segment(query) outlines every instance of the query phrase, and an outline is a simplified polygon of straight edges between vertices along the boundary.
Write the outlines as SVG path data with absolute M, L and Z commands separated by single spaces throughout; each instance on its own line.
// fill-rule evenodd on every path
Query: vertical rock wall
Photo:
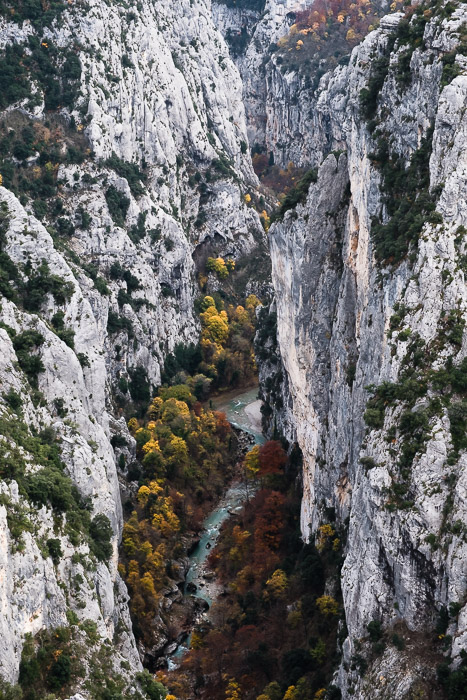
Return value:
M 425 393 L 411 403 L 406 389 L 397 401 L 387 401 L 382 424 L 364 420 L 368 400 L 384 381 L 400 386 L 409 371 L 420 366 L 418 383 L 451 363 L 458 368 L 466 353 L 465 318 L 467 302 L 463 250 L 465 157 L 461 152 L 467 79 L 463 72 L 465 57 L 457 53 L 458 76 L 441 81 L 444 57 L 456 47 L 466 16 L 462 5 L 449 16 L 435 15 L 426 26 L 421 47 L 401 38 L 390 49 L 401 15 L 388 16 L 353 52 L 349 64 L 323 77 L 315 95 L 310 97 L 306 131 L 302 123 L 303 162 L 319 164 L 318 181 L 310 186 L 306 201 L 273 226 L 269 233 L 276 296 L 278 340 L 290 390 L 296 434 L 304 459 L 303 477 L 302 532 L 308 539 L 327 518 L 330 507 L 335 508 L 339 522 L 348 524 L 348 540 L 341 582 L 348 633 L 338 680 L 344 697 L 406 697 L 417 689 L 429 692 L 431 675 L 442 650 L 433 651 L 434 627 L 443 606 L 459 602 L 461 611 L 449 619 L 446 632 L 453 637 L 448 649 L 455 659 L 466 640 L 466 564 L 465 515 L 466 454 L 453 449 L 453 415 L 448 406 L 462 400 L 462 391 L 428 385 Z M 389 221 L 387 201 L 400 196 L 382 176 L 382 164 L 376 155 L 379 137 L 404 164 L 430 139 L 430 125 L 434 127 L 428 170 L 430 191 L 438 214 L 427 216 L 418 241 L 400 261 L 376 261 L 371 220 Z M 378 100 L 377 132 L 373 137 L 361 108 L 360 91 L 367 87 L 376 59 L 389 53 L 389 62 Z M 414 425 L 413 414 L 421 415 L 436 397 L 450 392 L 449 401 L 430 414 L 423 444 L 417 450 L 410 469 L 401 468 L 407 440 L 403 424 Z M 376 659 L 365 641 L 368 622 L 379 619 L 385 629 L 402 631 L 407 643 L 405 652 L 391 647 Z M 398 80 L 399 57 L 410 48 L 412 53 L 404 88 Z M 357 667 L 362 653 L 370 665 L 366 675 Z M 458 325 L 456 339 L 447 328 L 447 318 Z M 415 357 L 414 346 L 424 347 L 424 361 Z M 290 133 L 285 117 L 281 133 Z M 340 155 L 325 153 L 339 149 Z

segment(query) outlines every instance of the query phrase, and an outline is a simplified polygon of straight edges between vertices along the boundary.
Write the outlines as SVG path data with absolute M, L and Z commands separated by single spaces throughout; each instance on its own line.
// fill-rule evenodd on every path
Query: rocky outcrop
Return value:
M 271 137 L 270 115 L 280 103 L 286 111 L 292 109 L 291 103 L 282 102 L 284 96 L 271 83 L 271 71 L 275 71 L 275 65 L 269 59 L 268 48 L 286 34 L 294 21 L 295 13 L 310 5 L 309 0 L 266 0 L 261 11 L 246 11 L 226 3 L 213 0 L 212 5 L 214 22 L 223 34 L 229 40 L 234 60 L 239 69 L 243 83 L 243 96 L 247 119 L 249 141 L 251 145 L 265 146 L 268 152 L 280 153 L 284 134 L 274 141 Z M 237 36 L 242 33 L 246 35 L 239 45 Z M 286 121 L 276 121 L 276 127 L 280 123 L 282 128 L 286 125 Z M 292 91 L 295 103 L 297 93 Z
M 464 137 L 466 78 L 464 56 L 455 53 L 466 17 L 463 5 L 451 12 L 432 12 L 418 42 L 413 34 L 398 30 L 402 15 L 389 16 L 354 50 L 349 63 L 324 76 L 301 126 L 304 160 L 319 165 L 317 182 L 311 185 L 306 200 L 269 230 L 277 311 L 278 340 L 290 391 L 297 440 L 303 454 L 302 533 L 311 538 L 333 507 L 340 523 L 348 523 L 348 540 L 341 581 L 348 634 L 338 679 L 344 697 L 407 697 L 408 692 L 429 691 L 436 663 L 451 651 L 455 663 L 466 639 L 465 576 L 466 567 L 465 512 L 466 455 L 456 437 L 456 412 L 462 404 L 462 386 L 445 375 L 440 404 L 436 403 L 441 387 L 435 380 L 446 367 L 459 367 L 466 354 L 465 318 L 467 301 L 463 260 L 465 241 L 465 158 L 458 149 Z M 426 210 L 416 224 L 421 233 L 404 254 L 383 254 L 381 246 L 393 240 L 410 240 L 412 218 L 404 218 L 393 203 L 409 196 L 411 208 L 424 194 L 437 205 L 434 214 Z M 389 649 L 376 659 L 365 641 L 368 623 L 374 620 L 406 636 L 406 652 Z M 362 89 L 377 89 L 373 115 L 365 106 Z M 431 645 L 436 623 L 439 633 L 453 635 L 442 648 Z M 452 603 L 453 615 L 440 627 L 439 614 Z M 376 65 L 384 66 L 378 89 L 371 81 Z M 457 68 L 446 73 L 447 55 Z M 367 672 L 359 664 L 363 654 L 370 666 Z M 423 159 L 415 184 L 410 178 Z M 429 184 L 429 193 L 422 193 L 424 176 Z M 395 173 L 402 173 L 402 180 L 396 185 Z M 384 225 L 398 220 L 399 228 Z

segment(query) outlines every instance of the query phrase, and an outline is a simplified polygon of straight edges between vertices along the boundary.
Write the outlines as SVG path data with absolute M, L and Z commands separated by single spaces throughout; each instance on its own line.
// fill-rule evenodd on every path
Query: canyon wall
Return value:
M 164 359 L 177 343 L 198 342 L 199 327 L 192 303 L 198 294 L 197 263 L 219 253 L 235 259 L 250 254 L 264 234 L 257 213 L 245 203 L 244 193 L 256 183 L 248 150 L 241 80 L 222 37 L 213 24 L 209 5 L 205 0 L 127 4 L 93 0 L 68 4 L 55 17 L 56 3 L 47 15 L 16 17 L 7 12 L 0 20 L 0 41 L 5 71 L 10 60 L 26 95 L 8 92 L 1 117 L 3 134 L 13 152 L 2 165 L 1 210 L 2 288 L 0 312 L 1 453 L 4 461 L 0 515 L 1 599 L 0 674 L 7 682 L 16 683 L 25 635 L 66 625 L 68 620 L 96 622 L 98 642 L 85 653 L 88 675 L 92 652 L 110 643 L 112 668 L 132 685 L 135 672 L 141 669 L 128 611 L 126 589 L 117 571 L 117 549 L 123 523 L 119 481 L 134 457 L 134 443 L 122 415 L 122 406 L 147 395 L 160 383 Z M 48 465 L 50 443 L 57 447 L 66 484 L 76 490 L 72 509 L 41 502 L 29 493 L 31 477 Z M 103 514 L 111 522 L 113 554 L 107 563 L 96 559 L 84 534 L 70 536 L 72 516 L 87 511 L 91 519 Z M 60 103 L 50 109 L 56 86 L 61 86 Z M 63 106 L 73 73 L 74 97 Z M 25 155 L 24 145 L 41 143 Z M 23 79 L 22 63 L 29 65 Z
M 441 630 L 456 665 L 467 638 L 466 578 L 466 457 L 464 443 L 458 439 L 457 409 L 462 413 L 465 383 L 447 375 L 465 376 L 466 336 L 464 332 L 467 297 L 465 283 L 465 155 L 463 151 L 467 81 L 463 51 L 460 47 L 467 17 L 463 4 L 448 13 L 428 10 L 426 27 L 407 22 L 400 13 L 383 18 L 379 27 L 353 51 L 349 63 L 323 75 L 315 92 L 297 92 L 298 76 L 269 69 L 277 102 L 277 135 L 293 144 L 298 129 L 301 162 L 316 166 L 316 178 L 303 201 L 269 229 L 272 262 L 279 347 L 286 374 L 296 437 L 303 454 L 302 534 L 312 538 L 334 509 L 337 521 L 349 527 L 341 581 L 347 631 L 337 680 L 344 698 L 413 697 L 409 693 L 428 692 L 433 671 L 432 640 L 444 610 L 454 611 Z M 390 646 L 376 659 L 367 640 L 367 625 L 374 620 L 406 637 L 405 652 Z M 370 666 L 367 672 L 359 665 L 363 654 Z M 296 97 L 297 107 L 289 110 L 291 92 Z M 420 203 L 425 196 L 430 203 L 425 210 Z M 456 70 L 445 71 L 451 58 Z M 372 107 L 364 100 L 373 91 Z M 459 432 L 465 435 L 463 418 Z

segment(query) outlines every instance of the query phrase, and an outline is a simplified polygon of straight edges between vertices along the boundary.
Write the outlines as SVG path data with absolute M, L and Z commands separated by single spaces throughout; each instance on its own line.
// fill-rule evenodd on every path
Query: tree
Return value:
M 337 601 L 332 597 L 327 595 L 323 595 L 316 600 L 316 605 L 318 609 L 323 615 L 327 616 L 331 616 L 338 615 L 339 610 L 339 606 Z
M 335 531 L 330 524 L 325 524 L 319 527 L 316 545 L 316 549 L 321 552 L 325 549 L 328 544 L 330 539 L 335 535 Z
M 280 569 L 276 569 L 272 575 L 266 582 L 266 586 L 268 594 L 273 598 L 277 599 L 281 597 L 287 591 L 288 581 L 286 573 Z
M 128 427 L 130 432 L 134 435 L 136 431 L 137 431 L 139 427 L 139 423 L 135 417 L 132 417 L 128 422 Z
M 260 469 L 259 454 L 260 450 L 259 445 L 255 445 L 246 455 L 244 461 L 246 474 L 249 479 L 255 479 Z
M 206 264 L 206 270 L 216 273 L 220 279 L 225 279 L 229 274 L 229 269 L 226 264 L 226 263 L 222 257 L 213 258 L 209 257 Z
M 219 314 L 211 316 L 207 322 L 206 327 L 207 336 L 215 342 L 221 345 L 227 340 L 229 333 L 229 328 L 226 319 Z
M 295 686 L 294 685 L 290 686 L 289 686 L 286 692 L 283 697 L 283 700 L 297 700 L 298 696 L 297 690 Z
M 49 554 L 55 566 L 59 563 L 60 559 L 63 556 L 63 552 L 61 548 L 61 543 L 59 539 L 55 538 L 49 538 L 46 542 Z
M 287 460 L 287 456 L 279 441 L 269 441 L 260 447 L 259 452 L 259 475 L 263 476 L 282 473 L 282 472 Z
M 160 397 L 155 397 L 152 401 L 148 410 L 148 414 L 151 419 L 156 420 L 160 417 L 161 412 L 163 404 L 163 399 Z M 135 418 L 130 420 L 136 420 Z
M 242 700 L 241 690 L 239 684 L 234 680 L 236 679 L 231 678 L 228 683 L 225 694 L 226 700 Z
M 264 696 L 268 700 L 282 700 L 283 694 L 281 689 L 277 681 L 272 681 L 274 682 L 269 683 L 267 687 L 263 691 Z
M 255 524 L 255 544 L 258 550 L 269 549 L 273 551 L 278 549 L 280 543 L 282 530 L 284 526 L 283 513 L 283 508 L 285 497 L 280 492 L 274 491 L 270 491 L 266 498 L 263 506 L 258 509 L 258 513 Z

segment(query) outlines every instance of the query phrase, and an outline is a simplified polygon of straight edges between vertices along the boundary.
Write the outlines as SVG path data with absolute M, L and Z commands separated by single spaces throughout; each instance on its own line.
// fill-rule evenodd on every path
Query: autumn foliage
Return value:
M 340 58 L 348 54 L 368 33 L 378 26 L 383 7 L 372 0 L 315 0 L 309 8 L 296 13 L 295 21 L 288 34 L 278 41 L 278 63 L 283 65 L 285 69 L 297 70 L 305 67 L 317 80 L 324 71 L 335 66 Z M 397 0 L 391 6 L 392 11 L 404 5 L 401 0 Z M 320 60 L 326 58 L 326 66 L 320 66 Z M 388 10 L 384 5 L 384 13 Z
M 252 161 L 255 172 L 261 180 L 262 185 L 272 191 L 281 200 L 298 182 L 305 173 L 307 168 L 296 167 L 291 160 L 285 168 L 270 163 L 266 154 L 257 152 L 253 156 Z
M 250 451 L 248 455 L 258 468 L 254 478 L 258 480 L 259 470 L 264 468 L 266 480 L 272 475 L 277 481 L 277 488 L 261 487 L 237 516 L 231 518 L 223 527 L 218 544 L 210 557 L 210 562 L 224 587 L 224 594 L 213 607 L 209 622 L 204 622 L 196 629 L 189 654 L 185 658 L 181 668 L 169 675 L 167 683 L 180 700 L 194 696 L 209 700 L 213 698 L 237 698 L 243 700 L 312 700 L 325 697 L 323 690 L 329 687 L 336 644 L 337 625 L 341 608 L 338 599 L 324 593 L 326 576 L 334 577 L 341 561 L 340 553 L 333 545 L 339 534 L 336 527 L 327 523 L 316 533 L 322 549 L 319 553 L 313 543 L 303 544 L 299 535 L 299 494 L 295 492 L 293 475 L 284 463 L 285 454 L 279 442 L 272 441 Z
M 183 574 L 177 571 L 180 559 L 184 554 L 184 535 L 198 529 L 214 501 L 221 493 L 226 481 L 231 475 L 233 457 L 231 428 L 223 413 L 204 410 L 191 392 L 188 384 L 162 388 L 150 404 L 145 422 L 130 418 L 129 427 L 135 438 L 141 469 L 130 474 L 132 478 L 140 478 L 134 509 L 124 526 L 120 570 L 129 588 L 131 596 L 130 607 L 138 635 L 149 647 L 154 633 L 152 622 L 158 611 L 162 588 L 170 583 L 170 579 L 181 580 Z
M 244 306 L 225 305 L 220 299 L 215 299 L 211 296 L 205 296 L 201 302 L 201 309 L 200 318 L 202 326 L 201 348 L 203 358 L 198 370 L 211 380 L 215 388 L 248 385 L 254 378 L 256 371 L 255 359 L 252 349 L 252 342 L 255 331 L 256 318 L 255 311 L 260 302 L 256 295 L 250 295 L 246 300 Z

